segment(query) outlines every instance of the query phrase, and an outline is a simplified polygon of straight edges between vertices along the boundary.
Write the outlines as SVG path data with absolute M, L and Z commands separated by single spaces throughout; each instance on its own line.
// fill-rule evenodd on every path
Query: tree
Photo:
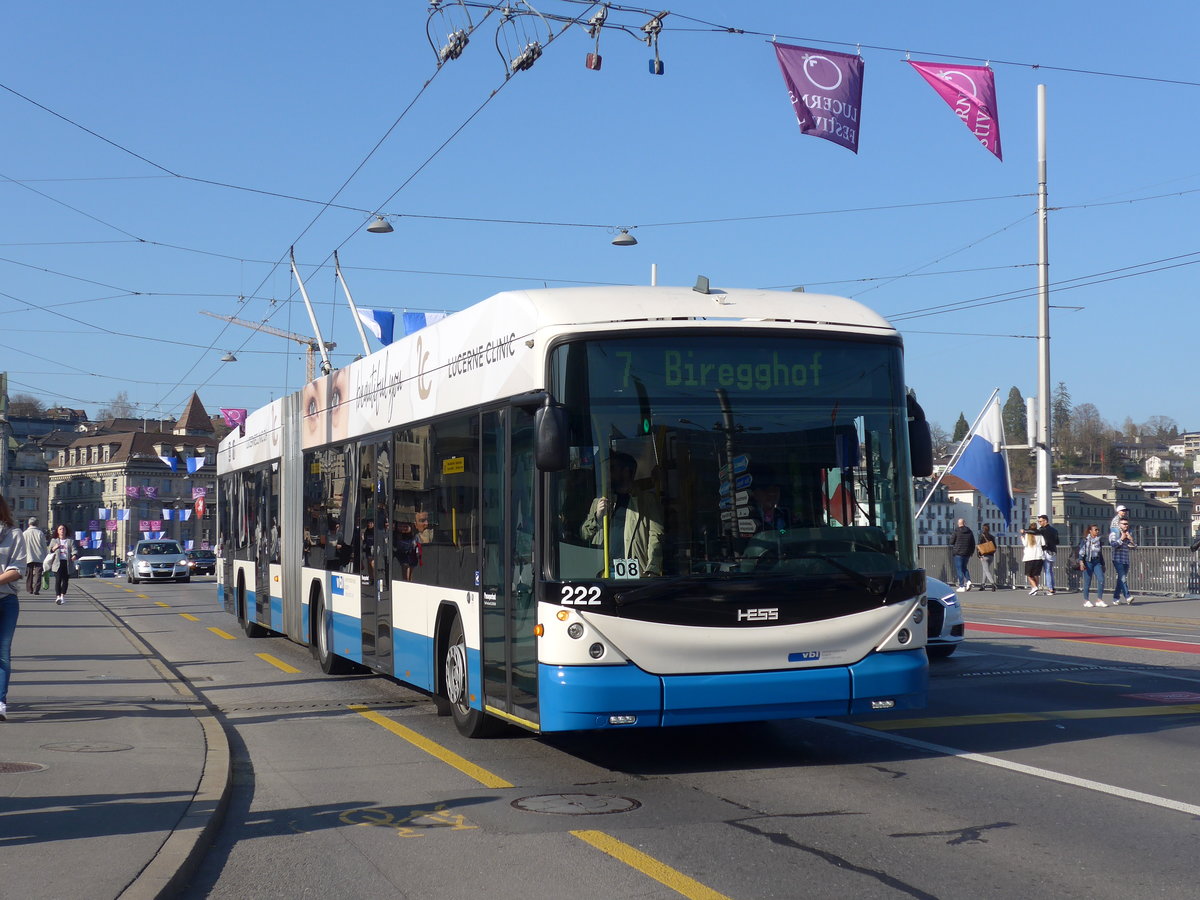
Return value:
M 952 441 L 956 443 L 964 439 L 967 435 L 970 427 L 964 415 L 961 411 L 960 415 L 956 423 L 952 437 Z
M 12 396 L 9 401 L 7 413 L 11 416 L 34 417 L 44 416 L 47 408 L 42 401 L 28 394 L 20 393 Z
M 120 391 L 109 403 L 97 412 L 97 421 L 104 421 L 109 419 L 128 418 L 136 418 L 136 407 L 130 402 L 126 391 Z
M 1178 425 L 1174 419 L 1168 416 L 1156 415 L 1150 417 L 1140 428 L 1141 434 L 1161 442 L 1166 442 L 1177 438 L 1179 434 Z
M 1003 407 L 1002 416 L 1006 441 L 1013 443 L 1024 443 L 1026 439 L 1027 424 L 1025 401 L 1017 387 L 1013 386 Z
M 1027 422 L 1025 401 L 1017 387 L 1013 386 L 1003 407 L 1002 414 L 1006 442 L 1017 444 L 1025 444 L 1027 436 Z M 1029 450 L 1015 450 L 1008 453 L 1010 471 L 1014 487 L 1024 489 L 1034 487 L 1035 471 Z
M 948 455 L 951 451 L 951 446 L 953 442 L 950 434 L 938 424 L 930 422 L 930 427 L 933 450 L 935 458 Z
M 1053 392 L 1051 406 L 1052 442 L 1063 456 L 1071 455 L 1073 448 L 1073 443 L 1071 431 L 1071 416 L 1072 410 L 1071 397 L 1065 382 L 1060 381 Z
M 1097 407 L 1090 403 L 1083 403 L 1073 410 L 1073 422 L 1075 445 L 1080 467 L 1092 472 L 1105 473 L 1105 468 L 1110 467 L 1113 461 L 1112 450 L 1114 431 L 1102 418 Z

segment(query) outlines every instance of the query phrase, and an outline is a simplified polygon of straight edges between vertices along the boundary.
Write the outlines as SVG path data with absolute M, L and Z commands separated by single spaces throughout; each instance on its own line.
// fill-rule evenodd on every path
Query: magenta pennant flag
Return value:
M 864 66 L 864 61 L 860 56 L 774 43 L 774 47 L 790 96 L 796 118 L 802 133 L 831 141 L 857 153 Z
M 910 64 L 950 106 L 980 143 L 1002 161 L 994 74 L 988 66 L 944 65 L 935 63 L 915 62 L 909 60 Z

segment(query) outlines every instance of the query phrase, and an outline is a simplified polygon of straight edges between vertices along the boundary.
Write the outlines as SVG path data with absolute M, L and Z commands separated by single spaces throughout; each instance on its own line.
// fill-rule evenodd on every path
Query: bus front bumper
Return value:
M 928 664 L 924 648 L 910 651 L 875 653 L 849 667 L 726 674 L 657 676 L 633 666 L 539 666 L 541 732 L 638 727 L 653 727 L 863 714 L 883 710 L 921 709 L 926 703 Z

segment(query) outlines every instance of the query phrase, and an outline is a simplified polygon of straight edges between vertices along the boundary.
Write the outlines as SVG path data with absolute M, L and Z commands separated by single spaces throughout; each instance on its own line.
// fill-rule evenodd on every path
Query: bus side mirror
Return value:
M 922 407 L 910 393 L 907 397 L 909 446 L 913 477 L 930 477 L 933 473 L 933 452 L 931 431 Z
M 544 472 L 558 472 L 568 468 L 569 462 L 567 414 L 565 408 L 555 402 L 552 397 L 547 396 L 543 406 L 538 409 L 535 415 L 535 462 L 538 469 Z

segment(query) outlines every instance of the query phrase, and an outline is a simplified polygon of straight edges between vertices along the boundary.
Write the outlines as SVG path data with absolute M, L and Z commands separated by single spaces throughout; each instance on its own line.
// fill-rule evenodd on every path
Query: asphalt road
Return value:
M 205 578 L 188 585 L 89 584 L 89 592 L 124 619 L 218 711 L 234 747 L 235 787 L 225 824 L 185 898 L 502 898 L 835 898 L 1194 897 L 1193 847 L 1200 828 L 1200 783 L 1190 765 L 1200 749 L 1200 622 L 1098 618 L 1070 612 L 968 611 L 968 640 L 952 658 L 933 664 L 929 709 L 875 719 L 821 720 L 538 738 L 516 731 L 485 742 L 463 740 L 427 698 L 380 677 L 323 677 L 306 650 L 280 638 L 248 639 L 217 605 L 214 585 Z

